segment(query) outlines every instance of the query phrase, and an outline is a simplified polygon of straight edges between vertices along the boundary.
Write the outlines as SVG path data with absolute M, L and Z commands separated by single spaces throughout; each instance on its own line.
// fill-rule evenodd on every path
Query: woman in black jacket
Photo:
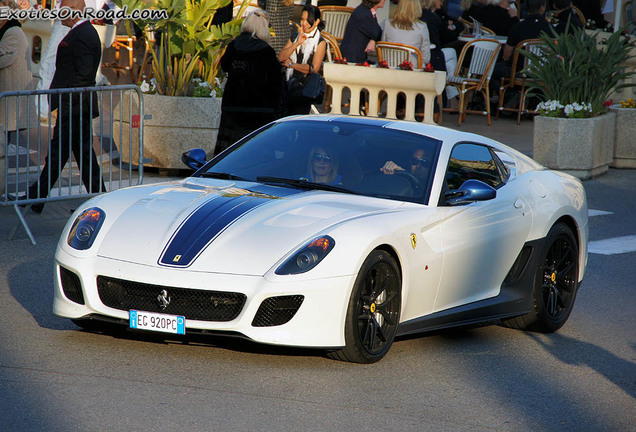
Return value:
M 281 97 L 283 78 L 281 67 L 274 50 L 269 44 L 269 30 L 266 12 L 258 10 L 248 15 L 241 27 L 242 33 L 229 44 L 221 61 L 221 67 L 228 75 L 222 102 L 222 112 L 218 136 L 214 154 L 218 154 L 243 137 L 262 126 L 280 117 L 282 108 Z

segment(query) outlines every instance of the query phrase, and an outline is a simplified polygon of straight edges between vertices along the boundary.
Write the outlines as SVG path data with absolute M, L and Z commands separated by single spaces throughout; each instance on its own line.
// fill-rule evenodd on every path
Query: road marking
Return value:
M 614 213 L 606 211 L 600 210 L 588 209 L 588 217 L 610 215 Z
M 631 235 L 629 236 L 618 237 L 596 241 L 590 241 L 588 245 L 588 252 L 598 254 L 609 255 L 627 253 L 636 251 L 636 235 Z

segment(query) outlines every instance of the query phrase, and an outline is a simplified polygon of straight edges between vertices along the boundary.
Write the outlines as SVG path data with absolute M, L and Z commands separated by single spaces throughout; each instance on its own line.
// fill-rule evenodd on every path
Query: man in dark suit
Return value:
M 82 181 L 89 193 L 105 192 L 105 187 L 101 177 L 100 167 L 92 147 L 92 119 L 99 115 L 96 95 L 89 92 L 58 95 L 52 95 L 51 110 L 58 110 L 49 153 L 46 158 L 46 162 L 38 181 L 29 187 L 28 198 L 39 198 L 47 196 L 51 188 L 59 178 L 61 170 L 69 159 L 70 147 L 80 168 Z M 61 21 L 63 25 L 72 28 L 58 46 L 55 72 L 50 89 L 95 86 L 95 81 L 101 58 L 101 42 L 96 31 L 88 20 L 70 17 Z M 77 10 L 83 10 L 85 6 L 84 0 L 62 0 L 61 6 Z M 30 207 L 38 214 L 42 211 L 44 204 L 34 204 Z
M 384 6 L 386 0 L 362 0 L 362 3 L 354 9 L 347 24 L 340 48 L 343 56 L 350 62 L 363 62 L 367 60 L 367 52 L 375 52 L 375 42 L 381 39 L 382 33 L 382 29 L 378 23 L 376 16 L 376 11 Z

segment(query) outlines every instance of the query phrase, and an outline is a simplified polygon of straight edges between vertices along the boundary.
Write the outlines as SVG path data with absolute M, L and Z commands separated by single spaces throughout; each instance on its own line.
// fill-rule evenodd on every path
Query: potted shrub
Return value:
M 605 102 L 615 90 L 635 85 L 625 81 L 634 73 L 624 68 L 633 54 L 634 41 L 615 32 L 603 43 L 598 43 L 598 33 L 588 33 L 580 28 L 571 32 L 558 35 L 541 34 L 543 45 L 539 53 L 526 52 L 531 62 L 527 72 L 531 75 L 530 92 L 544 101 L 537 108 L 539 116 L 535 117 L 533 151 L 534 159 L 550 168 L 565 171 L 584 179 L 605 173 L 613 160 L 615 113 L 610 113 Z
M 617 168 L 636 168 L 636 100 L 629 98 L 626 100 L 622 100 L 617 104 L 610 105 L 610 111 L 616 114 L 615 133 L 615 141 L 613 159 L 611 166 Z
M 220 60 L 229 42 L 239 34 L 243 18 L 238 18 L 219 26 L 212 25 L 212 21 L 217 10 L 233 0 L 115 0 L 120 7 L 126 6 L 128 10 L 152 8 L 167 11 L 168 18 L 157 22 L 135 21 L 139 27 L 145 29 L 149 40 L 153 78 L 145 77 L 140 85 L 144 98 L 144 165 L 164 170 L 182 169 L 181 154 L 192 147 L 200 147 L 213 154 L 220 118 L 223 81 L 219 76 Z M 130 101 L 124 100 L 121 122 L 122 142 L 128 143 L 132 117 L 129 111 Z M 133 131 L 133 150 L 131 155 L 127 145 L 121 145 L 122 162 L 136 163 L 138 156 L 136 141 L 137 134 Z M 120 110 L 118 106 L 114 112 L 114 136 L 120 137 L 119 123 Z M 244 0 L 237 16 L 241 17 L 249 2 Z M 133 112 L 139 108 L 133 101 Z

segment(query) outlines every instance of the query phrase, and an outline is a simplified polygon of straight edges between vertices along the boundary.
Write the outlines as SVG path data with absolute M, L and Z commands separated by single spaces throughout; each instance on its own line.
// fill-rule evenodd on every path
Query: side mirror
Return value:
M 205 150 L 201 148 L 194 148 L 183 153 L 181 158 L 183 163 L 187 166 L 196 171 L 205 165 L 207 156 Z
M 483 201 L 490 200 L 496 197 L 496 190 L 482 181 L 470 179 L 466 181 L 456 190 L 445 194 L 446 203 L 451 206 L 468 204 L 477 201 Z

